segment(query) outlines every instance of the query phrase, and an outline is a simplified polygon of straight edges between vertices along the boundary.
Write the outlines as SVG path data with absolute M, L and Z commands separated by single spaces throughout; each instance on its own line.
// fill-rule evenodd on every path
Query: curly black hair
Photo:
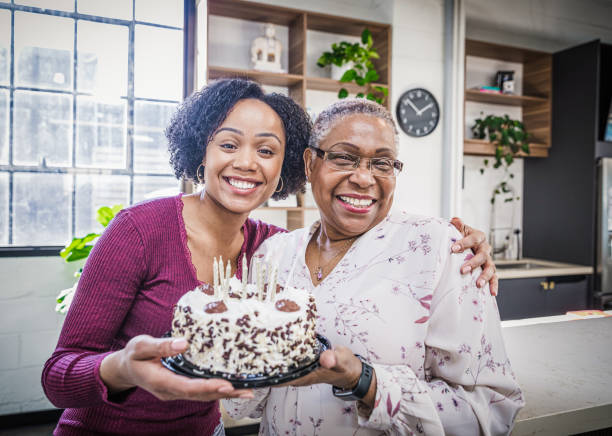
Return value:
M 197 169 L 204 157 L 207 145 L 215 132 L 238 101 L 245 99 L 256 99 L 266 103 L 279 115 L 284 127 L 286 142 L 284 159 L 281 172 L 282 181 L 282 189 L 271 196 L 275 199 L 281 199 L 298 192 L 303 192 L 306 180 L 303 161 L 303 151 L 307 146 L 312 127 L 310 118 L 301 107 L 290 98 L 277 93 L 265 94 L 257 83 L 243 79 L 220 79 L 189 96 L 178 108 L 165 132 L 169 144 L 170 162 L 177 178 L 184 177 L 197 182 Z

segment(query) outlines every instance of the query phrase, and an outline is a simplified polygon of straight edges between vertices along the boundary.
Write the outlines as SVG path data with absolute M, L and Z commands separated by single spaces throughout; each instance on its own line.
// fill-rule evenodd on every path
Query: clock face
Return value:
M 431 133 L 436 127 L 438 123 L 440 114 L 438 104 L 433 95 L 427 90 L 420 88 L 416 88 L 407 91 L 401 96 L 398 102 L 396 110 L 396 114 L 398 122 L 402 130 L 410 136 L 419 137 L 425 136 Z

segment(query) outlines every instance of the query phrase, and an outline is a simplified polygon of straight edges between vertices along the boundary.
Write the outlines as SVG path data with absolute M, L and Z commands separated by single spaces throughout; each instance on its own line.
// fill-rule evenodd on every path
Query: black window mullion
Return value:
M 14 58 L 14 30 L 15 12 L 11 8 L 11 28 L 10 49 L 9 94 L 9 114 L 8 121 L 9 125 L 8 152 L 8 164 L 11 168 L 13 164 L 13 121 L 14 117 L 13 113 L 14 101 L 14 67 L 15 63 Z M 8 207 L 8 244 L 12 246 L 13 240 L 13 171 L 9 171 Z
M 72 106 L 73 110 L 72 115 L 72 123 L 73 127 L 72 136 L 72 149 L 71 164 L 72 168 L 76 168 L 76 148 L 77 126 L 77 74 L 78 56 L 77 52 L 78 36 L 77 30 L 78 28 L 78 19 L 74 19 L 74 30 L 73 53 L 73 85 Z M 77 174 L 72 174 L 72 182 L 73 186 L 71 198 L 71 208 L 72 212 L 71 221 L 71 233 L 72 237 L 75 237 L 76 229 L 76 182 Z M 77 11 L 77 0 L 74 0 L 74 10 Z
M 134 96 L 134 65 L 135 43 L 135 0 L 132 0 L 132 20 L 129 26 L 128 59 L 128 75 L 127 98 L 127 141 L 126 145 L 127 157 L 127 169 L 130 174 L 129 193 L 129 204 L 133 204 L 134 200 L 134 167 L 133 163 L 134 157 L 134 109 L 135 103 Z

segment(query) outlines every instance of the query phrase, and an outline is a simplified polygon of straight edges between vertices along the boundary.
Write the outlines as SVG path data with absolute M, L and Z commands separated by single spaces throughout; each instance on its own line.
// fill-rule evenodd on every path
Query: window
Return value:
M 73 237 L 102 229 L 95 220 L 95 212 L 101 205 L 132 204 L 149 198 L 178 192 L 179 185 L 170 168 L 164 130 L 183 95 L 184 58 L 183 43 L 184 2 L 180 0 L 17 0 L 0 4 L 0 247 L 60 247 Z

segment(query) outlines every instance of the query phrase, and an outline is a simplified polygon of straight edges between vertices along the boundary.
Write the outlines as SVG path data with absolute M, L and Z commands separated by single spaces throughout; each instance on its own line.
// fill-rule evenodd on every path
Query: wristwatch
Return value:
M 362 371 L 357 383 L 351 390 L 346 390 L 336 386 L 332 386 L 333 395 L 338 398 L 345 401 L 354 401 L 363 399 L 366 395 L 370 387 L 373 377 L 373 369 L 360 355 L 354 354 L 362 361 Z

